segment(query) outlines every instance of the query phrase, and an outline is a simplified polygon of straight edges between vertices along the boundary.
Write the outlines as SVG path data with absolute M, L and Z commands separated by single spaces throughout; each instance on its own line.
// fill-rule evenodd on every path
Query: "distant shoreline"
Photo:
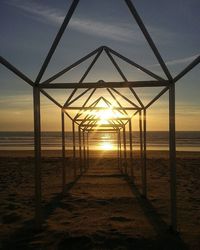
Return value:
M 13 133 L 11 132 L 16 133 L 34 133 L 34 131 L 33 130 L 29 130 L 25 131 L 27 130 L 16 131 L 12 130 L 13 131 L 8 131 L 0 130 L 0 133 L 11 133 L 9 132 Z M 50 130 L 52 131 L 48 130 L 43 130 L 42 133 L 55 133 L 55 132 L 57 133 L 61 133 L 61 130 L 54 130 L 56 131 Z M 176 132 L 200 132 L 200 130 L 176 130 Z M 149 130 L 146 132 L 169 132 L 169 130 Z M 72 131 L 70 130 L 64 131 L 67 133 L 71 133 Z M 135 131 L 132 132 L 139 132 L 139 130 Z M 103 133 L 105 133 L 104 131 Z
M 0 150 L 0 157 L 12 157 L 21 158 L 30 157 L 34 157 L 34 151 L 32 150 Z M 116 158 L 117 156 L 117 151 L 109 150 L 105 151 L 95 150 L 90 150 L 89 155 L 90 153 L 90 158 L 106 157 L 107 158 Z M 150 158 L 168 158 L 169 154 L 169 151 L 165 150 L 147 150 L 147 157 Z M 199 152 L 193 151 L 177 151 L 177 158 L 200 158 L 200 156 Z M 53 157 L 57 157 L 61 158 L 62 156 L 62 151 L 60 150 L 42 150 L 42 157 L 47 157 L 51 158 Z M 72 150 L 66 150 L 66 158 L 72 157 L 73 153 Z M 133 152 L 133 156 L 137 158 L 141 157 L 140 156 L 140 151 L 136 150 L 134 151 Z M 76 152 L 76 156 L 78 159 L 79 155 L 79 153 L 77 150 Z M 126 151 L 128 152 L 127 156 L 129 159 L 129 150 Z
M 23 150 L 27 151 L 34 150 L 34 136 L 33 132 L 0 132 L 0 150 L 9 150 L 7 151 Z M 89 146 L 90 150 L 95 150 L 100 151 L 105 150 L 117 150 L 118 144 L 116 135 L 111 134 L 103 132 L 105 133 L 94 133 L 89 136 Z M 200 132 L 176 132 L 176 146 L 177 151 L 185 151 L 183 152 L 191 151 L 200 152 Z M 154 150 L 159 151 L 167 151 L 169 147 L 169 136 L 168 132 L 162 132 L 156 131 L 152 132 L 148 131 L 147 134 L 147 147 L 148 151 Z M 60 132 L 43 132 L 41 138 L 42 150 L 45 151 L 47 150 L 52 151 L 57 150 L 61 150 L 62 146 L 62 138 Z M 140 150 L 140 137 L 138 132 L 133 132 L 132 137 L 133 147 L 134 151 Z M 73 137 L 71 132 L 66 132 L 66 140 L 65 149 L 68 151 L 72 150 L 73 146 Z M 79 140 L 77 132 L 76 135 L 76 149 L 79 150 Z M 126 137 L 127 149 L 129 149 L 129 134 L 127 131 Z

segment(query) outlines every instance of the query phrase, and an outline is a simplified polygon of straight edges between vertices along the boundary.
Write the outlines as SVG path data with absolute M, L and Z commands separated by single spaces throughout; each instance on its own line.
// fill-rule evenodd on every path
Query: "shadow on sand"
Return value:
M 153 250 L 184 250 L 188 249 L 178 234 L 170 233 L 169 227 L 161 218 L 149 201 L 143 198 L 136 187 L 130 179 L 124 176 L 120 177 L 125 178 L 138 202 L 143 211 L 156 232 L 158 236 L 154 239 L 148 239 L 140 237 L 135 238 L 131 238 L 116 231 L 112 230 L 107 232 L 101 231 L 97 231 L 95 234 L 78 236 L 72 236 L 65 233 L 59 233 L 53 240 L 54 244 L 46 246 L 39 246 L 31 244 L 32 240 L 37 239 L 37 234 L 43 232 L 37 232 L 33 230 L 34 222 L 33 220 L 24 222 L 23 226 L 5 242 L 2 245 L 2 249 L 18 249 L 23 250 L 33 249 L 66 250 L 78 250 L 76 249 L 85 250 L 104 250 L 121 250 L 125 249 L 129 250 L 146 250 L 144 249 Z M 63 194 L 57 194 L 49 203 L 44 206 L 44 221 L 48 219 L 51 214 L 53 214 L 54 210 L 62 205 Z M 76 184 L 80 177 L 80 175 L 76 180 L 67 185 L 65 191 L 67 192 Z

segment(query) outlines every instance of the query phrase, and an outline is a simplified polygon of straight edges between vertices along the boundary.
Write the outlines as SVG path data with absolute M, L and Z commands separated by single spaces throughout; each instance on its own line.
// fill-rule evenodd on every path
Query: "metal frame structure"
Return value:
M 89 161 L 89 145 L 88 143 L 89 133 L 93 131 L 107 131 L 116 133 L 118 140 L 118 162 L 123 173 L 127 174 L 127 163 L 122 168 L 122 142 L 124 146 L 124 158 L 126 163 L 126 125 L 129 126 L 131 169 L 131 176 L 134 177 L 132 146 L 132 117 L 136 115 L 139 115 L 140 148 L 142 163 L 142 195 L 147 198 L 146 158 L 146 135 L 147 109 L 158 100 L 161 96 L 167 92 L 169 93 L 169 136 L 170 140 L 169 145 L 170 172 L 171 218 L 171 227 L 175 232 L 177 228 L 176 184 L 176 144 L 175 135 L 176 131 L 175 126 L 175 83 L 179 80 L 197 65 L 200 61 L 200 55 L 174 78 L 172 76 L 149 33 L 131 0 L 124 0 L 130 12 L 135 20 L 158 61 L 165 75 L 165 79 L 161 77 L 115 51 L 105 46 L 100 47 L 66 68 L 54 75 L 50 78 L 42 82 L 42 78 L 66 28 L 80 0 L 73 0 L 71 5 L 36 78 L 34 81 L 29 78 L 1 56 L 0 59 L 1 64 L 11 71 L 33 88 L 34 118 L 35 172 L 35 216 L 37 228 L 40 228 L 42 223 L 42 204 L 41 199 L 42 195 L 41 184 L 41 131 L 40 94 L 42 94 L 54 103 L 57 107 L 61 109 L 62 133 L 62 151 L 63 163 L 62 186 L 64 191 L 66 182 L 65 155 L 65 115 L 70 118 L 72 123 L 73 141 L 73 159 L 76 160 L 76 140 L 75 136 L 76 126 L 78 127 L 79 137 L 79 147 L 80 175 L 87 169 Z M 107 90 L 118 105 L 111 109 L 122 113 L 122 118 L 110 119 L 110 123 L 105 126 L 97 127 L 98 118 L 88 114 L 83 118 L 79 118 L 88 110 L 94 110 L 99 111 L 107 108 L 105 107 L 97 107 L 98 99 L 92 105 L 87 106 L 95 91 L 100 88 L 108 89 Z M 83 82 L 103 51 L 105 52 L 122 78 L 122 82 L 105 82 L 101 80 L 97 82 Z M 79 82 L 71 83 L 63 83 L 55 82 L 55 80 L 94 55 L 94 58 Z M 124 74 L 113 57 L 117 57 L 150 76 L 155 80 L 147 81 L 128 81 Z M 162 91 L 156 96 L 145 106 L 137 95 L 134 89 L 140 87 L 164 87 Z M 61 104 L 45 91 L 45 89 L 73 89 L 71 94 L 64 105 Z M 124 88 L 129 89 L 139 104 L 133 103 L 128 97 L 123 95 L 116 89 Z M 82 96 L 90 91 L 90 95 L 81 107 L 70 106 L 77 100 L 80 102 Z M 116 96 L 119 96 L 129 103 L 129 107 L 122 105 Z M 73 119 L 66 110 L 79 110 Z M 86 89 L 84 92 L 72 100 L 78 89 Z M 77 175 L 77 169 L 75 165 L 74 171 L 74 175 Z M 127 113 L 131 111 L 135 113 L 131 116 Z M 108 109 L 110 105 L 108 101 L 104 100 L 108 105 Z M 82 165 L 82 157 L 85 161 Z

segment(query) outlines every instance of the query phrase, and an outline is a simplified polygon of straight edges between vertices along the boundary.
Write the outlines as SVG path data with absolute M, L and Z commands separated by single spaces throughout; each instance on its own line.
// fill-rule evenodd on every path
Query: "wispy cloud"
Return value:
M 64 18 L 64 13 L 61 13 L 63 12 L 59 10 L 54 8 L 49 8 L 48 6 L 42 5 L 33 1 L 17 0 L 11 0 L 9 1 L 5 1 L 5 4 L 9 5 L 22 10 L 25 12 L 32 14 L 32 18 L 45 22 L 47 22 L 53 25 L 55 25 L 57 26 L 61 24 Z
M 124 24 L 120 26 L 118 25 L 106 24 L 106 23 L 90 19 L 82 18 L 72 18 L 69 24 L 69 28 L 70 28 L 79 32 L 84 33 L 91 35 L 104 37 L 113 40 L 125 42 L 130 42 L 134 36 L 137 40 L 138 35 L 131 29 Z M 52 8 L 48 6 L 42 5 L 32 1 L 16 0 L 12 0 L 5 3 L 32 14 L 32 18 L 34 18 L 40 21 L 47 22 L 53 25 L 59 26 L 62 22 L 65 16 L 65 13 L 58 9 Z
M 192 62 L 194 60 L 199 56 L 199 54 L 195 54 L 195 55 L 187 57 L 177 59 L 173 60 L 170 60 L 165 62 L 167 66 L 179 65 L 184 64 L 188 64 Z M 147 67 L 151 68 L 156 67 L 160 67 L 160 65 L 158 64 L 154 64 Z
M 2 108 L 6 107 L 8 110 L 9 108 L 13 110 L 14 109 L 22 108 L 25 109 L 29 109 L 31 107 L 32 109 L 32 95 L 24 94 L 20 94 L 22 95 L 11 95 L 1 96 L 0 103 L 0 104 Z M 14 100 L 13 102 L 10 100 Z
M 109 24 L 105 22 L 101 21 L 97 21 L 93 19 L 81 18 L 77 18 L 73 17 L 69 24 L 69 28 L 85 34 L 102 37 L 113 40 L 121 42 L 129 43 L 138 42 L 140 43 L 145 41 L 145 40 L 140 30 L 136 28 L 136 24 L 133 23 L 129 24 L 120 22 L 115 24 Z M 61 10 L 37 3 L 33 1 L 17 0 L 12 0 L 4 2 L 14 7 L 22 10 L 27 13 L 31 14 L 31 17 L 42 22 L 45 22 L 54 25 L 59 26 L 62 22 L 64 18 L 66 13 Z M 156 38 L 166 36 L 166 33 L 159 29 L 154 27 L 149 27 L 152 32 Z M 161 39 L 165 41 L 169 39 Z M 169 35 L 167 32 L 167 38 Z
M 126 25 L 114 25 L 87 19 L 75 19 L 71 22 L 70 26 L 74 29 L 80 32 L 83 32 L 91 35 L 98 36 L 106 38 L 117 41 L 132 43 L 133 41 L 140 42 L 141 40 L 140 35 L 139 37 L 138 32 L 131 29 Z
M 191 56 L 175 60 L 167 61 L 166 64 L 169 65 L 173 65 L 182 64 L 189 63 L 196 59 L 199 55 L 200 54 L 196 54 L 196 55 Z
M 176 109 L 176 114 L 179 115 L 185 116 L 188 115 L 186 116 L 190 115 L 194 117 L 195 116 L 197 116 L 199 119 L 199 110 L 200 106 L 199 104 L 191 103 L 187 102 L 189 103 L 181 103 L 179 102 Z
M 32 95 L 28 94 L 19 94 L 15 95 L 11 95 L 1 96 L 0 101 L 0 105 L 3 111 L 4 109 L 8 110 L 12 110 L 14 112 L 16 109 L 17 111 L 15 112 L 20 112 L 24 110 L 29 110 L 31 111 L 33 107 L 33 99 Z M 49 109 L 53 107 L 52 102 L 48 100 L 45 96 L 41 95 L 42 101 L 42 108 L 45 109 Z M 50 95 L 54 97 L 58 102 L 63 103 L 65 102 L 62 100 L 66 100 L 66 96 L 60 94 L 60 96 L 58 95 L 54 96 L 50 94 Z M 13 100 L 15 101 L 12 101 Z

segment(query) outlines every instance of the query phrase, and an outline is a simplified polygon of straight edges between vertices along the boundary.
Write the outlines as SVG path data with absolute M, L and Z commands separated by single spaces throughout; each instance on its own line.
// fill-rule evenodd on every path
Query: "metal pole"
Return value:
M 171 228 L 172 226 L 173 231 L 177 231 L 177 209 L 176 190 L 176 139 L 175 132 L 176 134 L 175 123 L 175 85 L 173 84 L 172 83 L 169 89 L 169 149 L 170 175 L 170 186 L 171 206 Z
M 76 176 L 76 145 L 75 130 L 75 124 L 73 120 L 72 122 L 72 126 L 73 140 L 73 158 L 74 172 L 74 176 Z
M 80 169 L 80 173 L 81 175 L 83 171 L 82 170 L 82 147 L 81 143 L 82 145 L 81 134 L 81 129 L 79 125 L 78 131 L 79 129 L 78 133 L 79 131 L 79 161 Z
M 77 83 L 71 82 L 57 82 L 49 84 L 47 83 L 43 84 L 40 84 L 40 88 L 43 89 L 75 89 L 73 88 L 80 89 L 84 89 L 88 88 L 92 89 L 97 88 L 126 88 L 128 87 L 134 95 L 140 104 L 142 108 L 144 106 L 141 101 L 135 93 L 136 92 L 132 89 L 135 88 L 147 87 L 145 88 L 153 87 L 164 87 L 169 86 L 170 82 L 169 80 L 155 81 L 151 81 L 145 80 L 147 81 L 129 81 L 125 82 L 123 81 L 107 82 L 103 81 L 97 82 L 85 82 L 81 84 L 76 82 Z
M 83 131 L 83 152 L 84 156 L 83 154 L 84 158 L 84 173 L 86 170 L 86 146 L 85 135 L 85 131 Z
M 64 193 L 66 182 L 66 172 L 65 157 L 65 123 L 64 110 L 61 109 L 61 119 L 62 135 L 62 164 L 63 162 L 62 167 L 62 189 Z
M 122 173 L 123 173 L 122 160 L 122 144 L 121 135 L 121 131 L 119 131 L 119 149 L 120 163 L 120 168 Z
M 130 118 L 129 123 L 129 135 L 130 149 L 130 163 L 131 167 L 130 165 L 131 169 L 131 177 L 133 177 L 133 154 L 132 139 L 132 123 Z
M 34 82 L 25 75 L 14 66 L 10 63 L 4 58 L 1 55 L 0 57 L 0 64 L 4 65 L 4 66 L 15 74 L 27 83 L 33 87 L 34 86 Z
M 120 153 L 119 148 L 120 150 L 119 143 L 119 131 L 118 129 L 117 138 L 117 144 L 118 158 L 118 167 L 120 170 Z
M 119 152 L 120 156 L 119 154 L 120 158 L 120 169 L 123 174 L 122 161 L 122 152 L 120 151 L 122 151 L 121 147 L 122 149 L 121 144 L 121 132 L 119 129 Z
M 124 61 L 129 64 L 135 67 L 148 75 L 149 75 L 155 79 L 159 80 L 163 80 L 163 78 L 157 75 L 145 68 L 138 64 L 126 57 L 122 55 L 116 51 L 115 51 L 112 49 L 107 47 L 107 50 L 111 53 Z
M 143 112 L 143 164 L 142 166 L 143 170 L 142 168 L 143 172 L 143 182 L 142 180 L 143 186 L 143 196 L 146 197 L 147 195 L 147 183 L 146 168 L 146 109 L 144 109 Z
M 127 159 L 126 144 L 126 134 L 125 125 L 123 128 L 123 135 L 124 149 L 124 158 L 125 172 L 127 175 Z
M 89 168 L 89 132 L 87 132 L 87 168 Z
M 36 227 L 37 229 L 41 229 L 42 221 L 42 213 L 41 194 L 41 131 L 40 112 L 40 90 L 39 88 L 36 84 L 33 88 L 33 94 L 34 114 L 34 144 L 35 164 L 35 215 Z
M 170 78 L 171 81 L 172 77 L 167 67 L 156 46 L 145 26 L 142 20 L 137 12 L 137 11 L 131 0 L 125 0 L 126 3 L 135 20 L 140 28 L 148 43 L 157 59 L 164 72 L 168 78 L 169 80 Z
M 143 184 L 143 172 L 142 168 L 143 170 L 142 164 L 143 166 L 143 139 L 142 124 L 142 119 L 141 110 L 139 113 L 139 127 L 140 143 L 140 157 L 141 173 L 141 181 Z
M 72 16 L 79 2 L 79 0 L 74 0 L 71 5 L 69 10 L 57 34 L 49 51 L 44 61 L 42 66 L 36 79 L 36 82 L 39 83 L 42 78 L 43 75 L 54 53 L 61 38 Z

